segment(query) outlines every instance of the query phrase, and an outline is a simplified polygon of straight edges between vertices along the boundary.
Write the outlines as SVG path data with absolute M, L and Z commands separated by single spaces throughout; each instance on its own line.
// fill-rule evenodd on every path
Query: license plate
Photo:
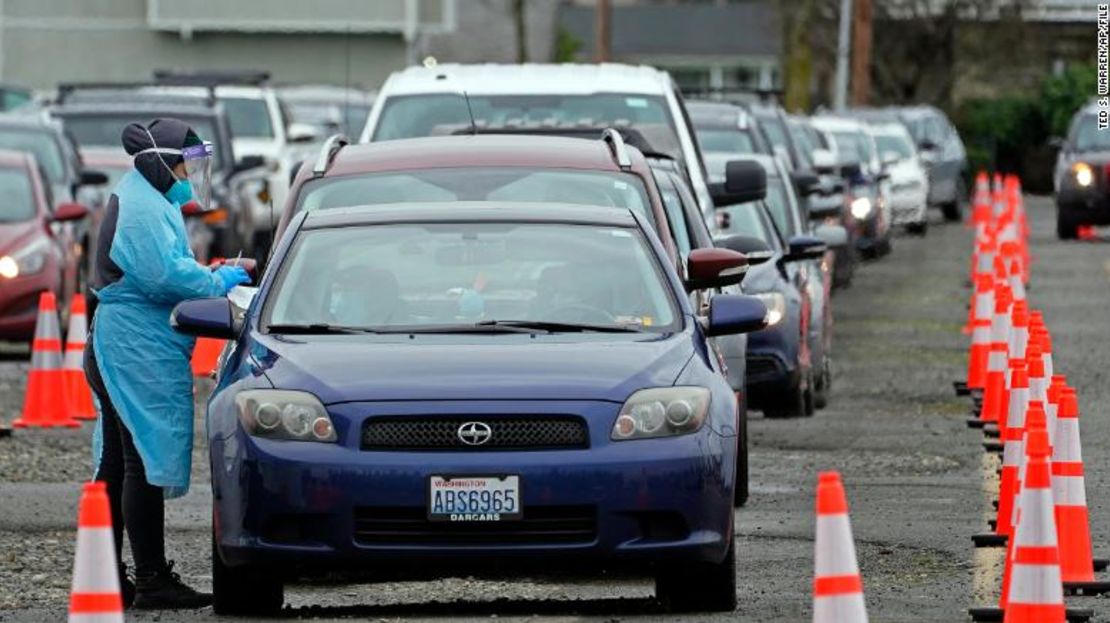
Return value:
M 520 519 L 522 515 L 520 501 L 520 476 L 431 476 L 429 482 L 428 519 L 435 521 L 478 522 L 490 522 Z

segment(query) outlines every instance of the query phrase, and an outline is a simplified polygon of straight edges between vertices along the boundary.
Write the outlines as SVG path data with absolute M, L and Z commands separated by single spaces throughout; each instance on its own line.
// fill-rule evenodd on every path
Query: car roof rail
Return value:
M 624 138 L 619 131 L 613 128 L 607 128 L 602 131 L 601 138 L 608 146 L 617 165 L 623 170 L 630 170 L 632 166 L 632 162 L 627 149 Z
M 169 69 L 155 69 L 152 75 L 154 81 L 160 84 L 175 85 L 209 86 L 230 85 L 260 86 L 269 82 L 271 77 L 270 72 L 263 70 L 240 69 L 226 70 L 204 70 L 200 71 Z
M 61 105 L 75 93 L 79 91 L 111 91 L 132 92 L 144 88 L 153 88 L 175 86 L 167 83 L 147 82 L 125 82 L 92 81 L 88 82 L 82 82 L 60 83 L 57 88 L 57 94 L 53 103 Z M 210 105 L 216 102 L 214 86 L 207 86 L 205 100 Z M 142 93 L 138 95 L 145 97 L 159 98 L 159 94 Z M 191 86 L 205 86 L 203 85 L 187 85 Z
M 323 176 L 338 153 L 343 147 L 349 145 L 350 141 L 346 135 L 340 134 L 334 134 L 325 141 L 315 162 L 313 168 L 313 177 L 318 177 Z

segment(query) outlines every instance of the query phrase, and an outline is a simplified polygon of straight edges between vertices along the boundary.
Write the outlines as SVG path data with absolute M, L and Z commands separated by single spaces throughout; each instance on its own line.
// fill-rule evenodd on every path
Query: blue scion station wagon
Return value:
M 615 567 L 654 577 L 660 601 L 678 610 L 732 610 L 736 602 L 732 503 L 736 477 L 737 403 L 706 340 L 711 336 L 757 330 L 765 326 L 766 306 L 747 296 L 714 296 L 707 317 L 697 317 L 658 239 L 641 217 L 625 209 L 464 202 L 347 208 L 300 214 L 292 221 L 249 308 L 244 312 L 223 298 L 182 302 L 174 312 L 174 327 L 186 333 L 231 339 L 206 416 L 214 498 L 213 583 L 217 613 L 273 614 L 282 607 L 284 583 L 309 575 L 347 573 L 385 579 L 525 569 L 593 574 Z M 690 253 L 687 280 L 697 288 L 740 281 L 747 259 L 733 250 L 707 248 Z

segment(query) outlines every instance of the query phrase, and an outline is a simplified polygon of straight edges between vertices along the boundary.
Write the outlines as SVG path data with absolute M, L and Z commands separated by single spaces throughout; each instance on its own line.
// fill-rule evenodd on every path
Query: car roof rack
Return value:
M 80 91 L 96 91 L 109 92 L 114 91 L 135 93 L 137 99 L 153 99 L 180 97 L 173 94 L 165 94 L 148 92 L 140 93 L 138 89 L 163 87 L 171 85 L 161 83 L 149 82 L 93 82 L 82 82 L 60 83 L 57 88 L 57 94 L 53 103 L 59 105 L 64 104 L 71 96 Z M 207 86 L 205 100 L 208 105 L 213 105 L 216 101 L 214 86 Z
M 335 134 L 326 139 L 314 164 L 312 171 L 314 177 L 320 177 L 324 175 L 340 150 L 345 146 L 349 145 L 350 141 L 346 135 L 340 134 Z
M 709 101 L 716 101 L 732 103 L 750 103 L 754 101 L 765 103 L 780 103 L 785 92 L 780 88 L 738 87 L 701 87 L 685 89 L 681 89 L 683 96 L 691 98 L 703 98 Z
M 181 85 L 214 87 L 221 85 L 233 85 L 260 86 L 270 82 L 271 75 L 268 71 L 262 70 L 241 69 L 237 70 L 197 70 L 155 69 L 152 75 L 154 81 L 159 84 L 166 85 Z
M 590 126 L 524 125 L 492 125 L 486 124 L 472 127 L 468 124 L 457 129 L 451 133 L 457 135 L 483 134 L 488 135 L 522 135 L 549 136 L 595 140 L 600 139 L 605 142 L 615 163 L 623 170 L 631 170 L 632 162 L 627 147 L 635 147 L 646 157 L 664 158 L 674 160 L 674 156 L 654 149 L 642 133 L 635 129 L 626 127 Z

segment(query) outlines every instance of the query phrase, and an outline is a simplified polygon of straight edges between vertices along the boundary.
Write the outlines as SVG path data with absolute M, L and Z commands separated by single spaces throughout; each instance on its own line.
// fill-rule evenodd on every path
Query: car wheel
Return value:
M 284 600 L 284 586 L 280 577 L 274 575 L 273 570 L 253 566 L 232 568 L 225 565 L 221 559 L 213 534 L 212 543 L 212 560 L 213 606 L 214 612 L 219 615 L 258 616 L 273 616 L 280 613 Z
M 748 417 L 747 411 L 746 398 L 742 392 L 737 392 L 738 406 L 738 443 L 736 467 L 736 481 L 734 495 L 734 507 L 741 507 L 745 505 L 749 497 L 750 481 L 749 458 Z
M 907 231 L 912 234 L 920 236 L 926 236 L 928 229 L 928 222 L 924 220 L 916 223 L 911 223 L 906 226 Z
M 733 612 L 737 607 L 736 584 L 735 531 L 733 531 L 725 558 L 719 563 L 669 564 L 655 577 L 656 597 L 671 612 Z
M 1072 240 L 1078 238 L 1078 228 L 1079 224 L 1073 219 L 1068 216 L 1063 210 L 1058 207 L 1057 212 L 1057 235 L 1060 240 Z
M 806 389 L 800 379 L 788 389 L 777 395 L 770 396 L 763 409 L 765 417 L 774 419 L 797 418 L 806 415 Z

